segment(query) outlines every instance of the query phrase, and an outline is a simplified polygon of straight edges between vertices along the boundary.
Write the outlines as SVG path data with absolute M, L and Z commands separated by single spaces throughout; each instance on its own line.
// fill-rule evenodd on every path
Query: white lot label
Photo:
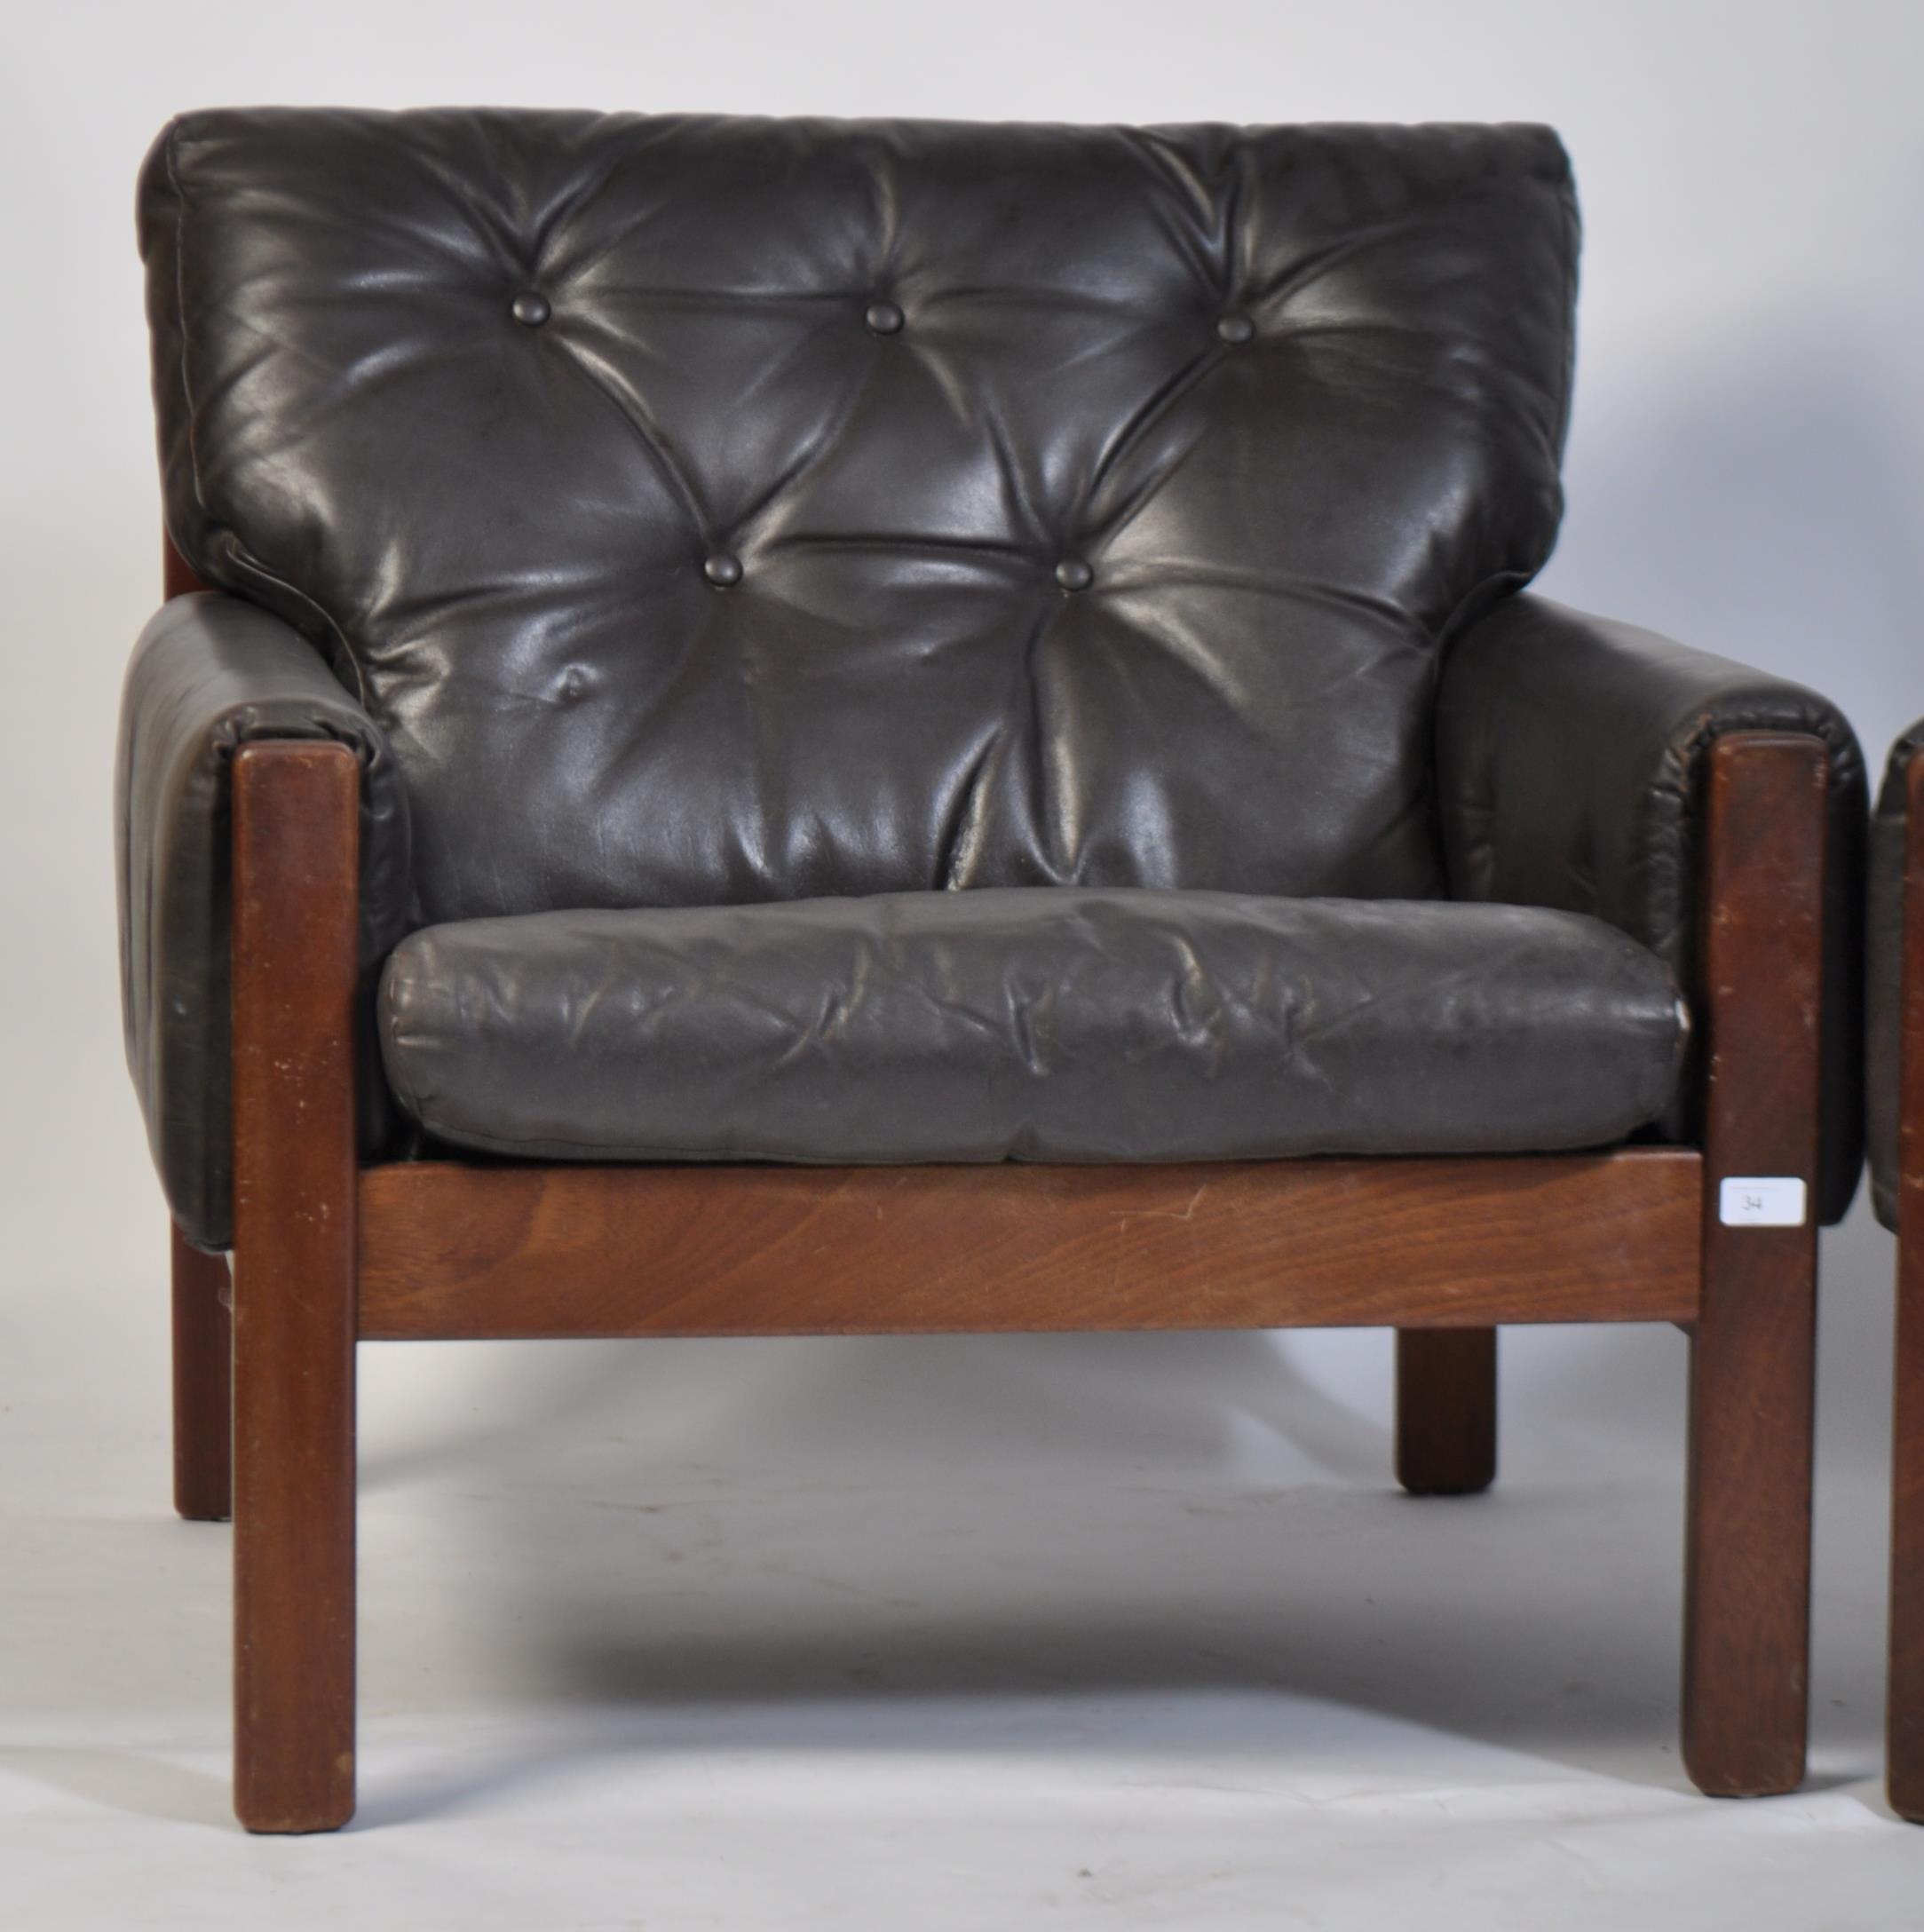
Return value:
M 1806 1219 L 1806 1184 L 1801 1178 L 1792 1176 L 1748 1176 L 1723 1178 L 1720 1189 L 1720 1221 L 1725 1225 L 1766 1227 L 1801 1227 Z

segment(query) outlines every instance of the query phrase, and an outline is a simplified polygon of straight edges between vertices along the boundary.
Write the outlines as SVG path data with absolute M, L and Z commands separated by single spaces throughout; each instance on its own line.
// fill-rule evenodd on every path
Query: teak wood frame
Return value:
M 359 1166 L 354 1144 L 357 765 L 346 748 L 302 740 L 248 745 L 233 760 L 234 1228 L 232 1284 L 232 1507 L 234 1526 L 236 1812 L 252 1831 L 337 1828 L 354 1809 L 354 1357 L 357 1340 L 1380 1325 L 1397 1328 L 1397 1476 L 1414 1493 L 1474 1492 L 1494 1474 L 1496 1326 L 1508 1322 L 1674 1321 L 1691 1336 L 1683 1726 L 1685 1766 L 1706 1793 L 1762 1794 L 1796 1786 L 1805 1754 L 1816 1228 L 1724 1226 L 1714 1206 L 1724 1176 L 1816 1176 L 1825 749 L 1814 737 L 1749 732 L 1723 737 L 1707 756 L 1700 986 L 1703 1145 L 1552 1156 L 1299 1161 L 1173 1168 L 783 1168 Z M 222 1516 L 230 1485 L 225 1270 L 175 1238 L 176 1495 L 187 1516 Z
M 1912 754 L 1905 768 L 1906 832 L 1902 888 L 1897 1188 L 1897 1251 L 1893 1431 L 1893 1494 L 1887 1714 L 1887 1777 L 1889 1801 L 1901 1817 L 1924 1824 L 1924 754 Z

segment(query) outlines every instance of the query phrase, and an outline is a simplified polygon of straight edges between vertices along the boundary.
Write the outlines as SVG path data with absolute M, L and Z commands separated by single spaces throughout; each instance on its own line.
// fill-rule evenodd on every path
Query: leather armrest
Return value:
M 1704 754 L 1723 732 L 1763 730 L 1810 733 L 1830 748 L 1830 797 L 1826 846 L 1822 1142 L 1817 1191 L 1819 1220 L 1833 1223 L 1848 1208 L 1862 1164 L 1862 930 L 1866 814 L 1864 761 L 1850 726 L 1833 705 L 1806 688 L 1630 626 L 1583 614 L 1534 595 L 1509 598 L 1453 644 L 1442 672 L 1437 707 L 1437 769 L 1445 863 L 1453 896 L 1591 913 L 1637 938 L 1667 960 L 1689 998 L 1697 1002 Z M 1688 1079 L 1661 1130 L 1673 1138 L 1694 1138 L 1700 1081 Z
M 408 822 L 405 794 L 380 731 L 309 644 L 281 620 L 251 604 L 217 594 L 175 598 L 147 623 L 135 648 L 123 687 L 117 750 L 115 819 L 123 1019 L 127 1056 L 169 1207 L 186 1237 L 210 1251 L 231 1245 L 232 1134 L 230 1007 L 230 758 L 241 744 L 264 739 L 333 739 L 352 748 L 360 765 L 360 915 L 362 969 L 368 979 L 407 928 L 409 906 Z M 362 1136 L 373 1143 L 384 1132 L 387 1099 L 374 1061 L 364 1060 Z
M 1909 767 L 1924 745 L 1924 719 L 1896 740 L 1890 751 L 1872 827 L 1867 930 L 1865 1106 L 1873 1205 L 1879 1219 L 1889 1229 L 1896 1227 L 1904 908 L 1904 899 L 1909 829 L 1907 799 Z

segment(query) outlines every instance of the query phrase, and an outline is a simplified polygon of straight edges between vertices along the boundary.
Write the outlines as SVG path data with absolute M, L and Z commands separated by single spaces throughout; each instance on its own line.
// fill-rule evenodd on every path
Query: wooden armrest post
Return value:
M 1700 1310 L 1691 1342 L 1683 1719 L 1683 1759 L 1690 1778 L 1708 1794 L 1747 1795 L 1789 1791 L 1801 1782 L 1806 1757 L 1817 1239 L 1814 1199 L 1818 1142 L 1824 867 L 1828 768 L 1825 746 L 1809 735 L 1750 732 L 1724 736 L 1708 755 L 1700 1010 L 1705 1073 L 1703 1265 Z M 1802 1220 L 1790 1226 L 1775 1218 L 1801 1184 Z M 1762 1179 L 1777 1185 L 1722 1195 L 1724 1182 Z
M 354 1410 L 356 1157 L 353 1069 L 356 969 L 358 769 L 352 753 L 337 744 L 282 741 L 244 747 L 234 765 L 233 975 L 234 1160 L 234 1454 L 236 1814 L 250 1831 L 327 1831 L 345 1823 L 354 1805 Z

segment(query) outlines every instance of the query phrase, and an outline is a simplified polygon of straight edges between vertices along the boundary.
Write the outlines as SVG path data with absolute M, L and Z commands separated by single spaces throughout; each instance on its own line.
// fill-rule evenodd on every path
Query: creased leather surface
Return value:
M 406 799 L 381 734 L 307 643 L 271 614 L 226 596 L 196 595 L 174 598 L 150 620 L 135 647 L 123 687 L 116 765 L 115 822 L 123 1017 L 127 1056 L 170 1212 L 189 1239 L 217 1251 L 231 1243 L 232 1144 L 230 1005 L 231 758 L 241 745 L 259 739 L 332 739 L 353 749 L 360 766 L 360 954 L 369 977 L 408 925 L 408 835 Z M 387 1108 L 380 1081 L 363 1080 L 363 1143 L 379 1142 Z
M 1866 994 L 1866 1118 L 1873 1206 L 1881 1223 L 1894 1231 L 1897 1223 L 1898 1160 L 1904 879 L 1908 834 L 1907 776 L 1911 760 L 1924 746 L 1924 721 L 1920 721 L 1896 740 L 1889 754 L 1871 831 Z
M 152 151 L 139 193 L 169 530 L 196 571 L 279 612 L 327 651 L 387 736 L 414 812 L 416 893 L 428 920 L 575 907 L 738 902 L 946 887 L 1066 883 L 1418 898 L 1441 891 L 1429 724 L 1439 640 L 1456 618 L 1534 573 L 1554 541 L 1569 376 L 1577 222 L 1565 156 L 1549 131 L 1532 127 L 1101 128 L 615 116 L 548 112 L 217 110 L 177 121 Z
M 1486 616 L 1452 647 L 1441 682 L 1437 709 L 1437 768 L 1451 891 L 1461 899 L 1524 903 L 1593 914 L 1642 941 L 1667 961 L 1695 1006 L 1704 756 L 1722 732 L 1762 729 L 1810 732 L 1831 750 L 1831 804 L 1826 857 L 1820 1217 L 1828 1224 L 1847 1210 L 1862 1166 L 1862 941 L 1866 794 L 1862 753 L 1837 708 L 1808 689 L 1624 624 L 1585 615 L 1536 596 L 1517 596 Z M 1694 1136 L 1687 1081 L 1661 1124 L 1667 1138 Z
M 1568 1148 L 1615 1142 L 1656 1116 L 1671 1095 L 1683 1027 L 1673 979 L 1656 955 L 1600 922 L 1564 914 L 1492 906 L 1295 900 L 1221 894 L 1060 889 L 908 894 L 733 907 L 565 913 L 442 925 L 412 935 L 395 951 L 381 986 L 380 1038 L 399 1099 L 436 1136 L 466 1147 L 542 1158 L 767 1159 L 811 1161 L 1167 1160 L 1313 1154 L 1477 1152 Z

